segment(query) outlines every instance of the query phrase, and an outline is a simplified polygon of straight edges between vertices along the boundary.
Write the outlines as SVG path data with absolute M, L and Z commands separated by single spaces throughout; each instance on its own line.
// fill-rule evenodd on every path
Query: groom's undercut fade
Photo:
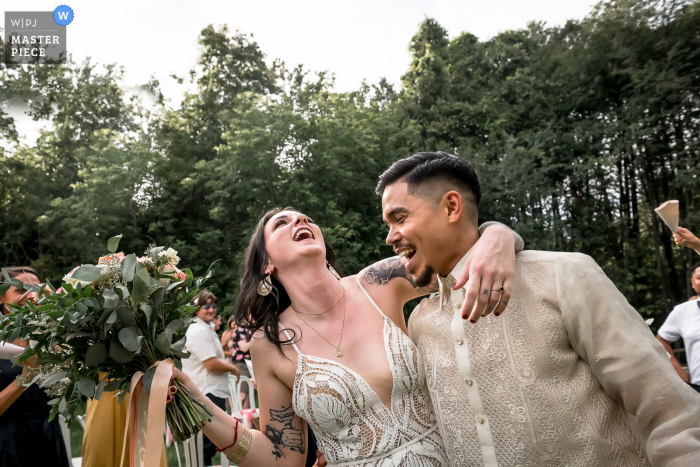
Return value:
M 421 152 L 395 162 L 379 177 L 379 182 L 376 188 L 376 193 L 382 197 L 386 187 L 400 181 L 405 181 L 408 185 L 409 194 L 421 197 L 437 204 L 447 192 L 454 190 L 460 193 L 465 201 L 473 203 L 476 214 L 481 198 L 481 189 L 479 179 L 474 166 L 469 162 L 459 157 L 443 152 L 438 151 L 434 152 Z

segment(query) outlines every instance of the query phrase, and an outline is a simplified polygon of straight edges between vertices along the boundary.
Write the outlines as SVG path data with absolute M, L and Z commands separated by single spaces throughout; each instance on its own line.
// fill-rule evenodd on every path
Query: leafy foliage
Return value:
M 86 399 L 100 399 L 104 390 L 120 392 L 120 400 L 129 392 L 133 374 L 144 371 L 144 388 L 149 393 L 156 362 L 170 358 L 181 369 L 181 358 L 187 358 L 185 331 L 191 321 L 191 313 L 198 308 L 190 305 L 205 280 L 194 278 L 191 270 L 181 271 L 175 267 L 179 259 L 175 250 L 152 246 L 143 258 L 116 252 L 121 235 L 108 240 L 109 255 L 101 257 L 97 265 L 84 264 L 66 275 L 61 289 L 55 290 L 51 285 L 25 284 L 17 279 L 10 279 L 3 268 L 4 279 L 0 289 L 12 286 L 38 293 L 41 297 L 36 303 L 28 302 L 23 305 L 11 304 L 12 312 L 4 316 L 0 328 L 0 341 L 28 340 L 30 344 L 13 362 L 17 364 L 36 355 L 40 370 L 35 375 L 31 374 L 22 382 L 28 385 L 36 383 L 53 396 L 50 420 L 59 412 L 73 423 L 75 411 Z M 180 387 L 173 403 L 167 407 L 168 422 L 176 439 L 183 440 L 196 433 L 211 414 Z
M 91 63 L 7 69 L 0 79 L 0 100 L 27 100 L 31 116 L 50 119 L 52 124 L 32 147 L 15 142 L 11 119 L 0 113 L 7 150 L 0 154 L 0 264 L 32 263 L 49 278 L 100 253 L 104 239 L 124 230 L 125 248 L 135 251 L 153 243 L 173 245 L 195 270 L 202 270 L 219 258 L 210 287 L 230 309 L 237 289 L 238 268 L 255 222 L 270 207 L 292 205 L 316 219 L 333 245 L 347 274 L 392 253 L 384 244 L 379 200 L 373 193 L 376 177 L 395 160 L 417 151 L 442 149 L 475 161 L 483 182 L 482 220 L 499 220 L 518 230 L 530 248 L 579 251 L 592 255 L 635 307 L 648 316 L 662 316 L 691 292 L 684 273 L 692 254 L 675 246 L 652 210 L 666 199 L 680 199 L 682 225 L 699 230 L 697 179 L 700 166 L 700 2 L 692 1 L 624 0 L 599 4 L 586 19 L 555 27 L 533 22 L 526 29 L 506 31 L 485 42 L 466 32 L 451 39 L 437 21 L 426 19 L 410 42 L 411 62 L 398 91 L 385 82 L 346 93 L 334 92 L 332 77 L 268 61 L 251 37 L 207 26 L 200 35 L 201 58 L 190 76 L 195 90 L 174 106 L 163 101 L 155 81 L 146 86 L 153 95 L 148 109 L 136 98 L 126 98 L 119 66 L 99 67 Z

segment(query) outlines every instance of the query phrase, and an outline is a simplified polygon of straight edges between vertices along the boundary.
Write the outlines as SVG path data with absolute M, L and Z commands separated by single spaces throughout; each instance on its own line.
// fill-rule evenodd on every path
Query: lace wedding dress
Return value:
M 298 364 L 293 391 L 293 406 L 296 413 L 308 422 L 317 438 L 317 443 L 329 466 L 400 467 L 442 467 L 448 465 L 447 459 L 425 383 L 425 377 L 422 362 L 416 347 L 394 322 L 383 313 L 357 279 L 358 284 L 365 295 L 384 319 L 383 332 L 385 349 L 393 379 L 390 408 L 386 406 L 368 383 L 354 371 L 334 361 L 301 353 L 295 343 L 291 343 L 298 354 Z M 288 339 L 290 334 L 280 325 Z

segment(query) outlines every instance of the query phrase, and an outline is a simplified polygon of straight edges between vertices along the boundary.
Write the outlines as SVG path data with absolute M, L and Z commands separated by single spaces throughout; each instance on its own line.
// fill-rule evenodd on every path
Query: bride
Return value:
M 235 320 L 256 332 L 251 347 L 259 393 L 261 432 L 249 430 L 210 402 L 183 372 L 175 370 L 175 375 L 197 399 L 214 413 L 213 420 L 203 426 L 203 431 L 231 461 L 242 467 L 269 465 L 299 467 L 304 465 L 307 457 L 307 423 L 313 430 L 326 462 L 333 466 L 413 466 L 440 467 L 448 465 L 427 390 L 420 355 L 406 334 L 403 306 L 407 301 L 436 290 L 435 277 L 415 278 L 407 273 L 399 256 L 378 262 L 355 275 L 343 278 L 335 271 L 334 256 L 320 229 L 310 218 L 292 209 L 276 209 L 267 213 L 259 222 L 247 251 Z M 514 266 L 514 236 L 512 231 L 502 228 L 487 229 L 471 255 L 473 264 L 501 265 L 494 278 L 512 277 Z

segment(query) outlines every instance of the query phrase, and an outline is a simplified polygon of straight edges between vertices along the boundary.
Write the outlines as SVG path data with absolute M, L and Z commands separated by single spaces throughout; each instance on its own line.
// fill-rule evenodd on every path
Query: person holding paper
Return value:
M 684 382 L 689 384 L 696 391 L 700 392 L 700 302 L 697 298 L 678 305 L 673 309 L 659 330 L 656 338 L 663 344 L 667 352 L 671 355 L 670 359 L 674 368 Z M 685 371 L 674 355 L 671 343 L 679 339 L 683 339 L 687 357 L 690 374 Z M 696 293 L 700 293 L 700 261 L 692 266 L 690 270 L 691 278 L 691 284 Z
M 673 236 L 675 242 L 679 245 L 685 246 L 692 249 L 697 253 L 700 254 L 700 239 L 696 236 L 689 230 L 682 227 L 678 227 L 676 232 Z
M 0 463 L 5 467 L 23 467 L 37 465 L 64 467 L 70 466 L 58 418 L 48 421 L 51 406 L 47 405 L 49 398 L 46 393 L 35 385 L 25 387 L 16 382 L 17 376 L 26 381 L 32 381 L 33 359 L 26 360 L 20 368 L 7 359 L 0 359 Z M 34 298 L 34 294 L 21 287 L 11 286 L 0 298 L 0 307 L 4 316 L 9 313 L 11 304 L 23 305 Z M 4 269 L 10 278 L 20 280 L 25 284 L 39 285 L 38 274 L 31 267 L 13 267 Z M 28 345 L 28 341 L 18 339 L 11 343 L 23 348 Z

